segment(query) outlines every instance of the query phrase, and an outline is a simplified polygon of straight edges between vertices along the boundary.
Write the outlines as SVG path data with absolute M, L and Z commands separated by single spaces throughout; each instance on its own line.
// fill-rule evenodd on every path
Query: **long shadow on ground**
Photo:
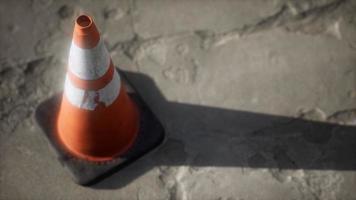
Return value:
M 97 189 L 115 189 L 126 185 L 155 166 L 182 166 L 203 167 L 207 166 L 222 167 L 276 168 L 281 169 L 305 169 L 328 170 L 356 170 L 356 127 L 324 123 L 286 117 L 203 106 L 172 102 L 167 101 L 151 79 L 143 74 L 128 72 L 123 72 L 127 78 L 161 121 L 165 128 L 167 135 L 167 140 L 161 147 L 114 174 L 103 181 L 93 186 Z
M 296 169 L 335 170 L 356 170 L 356 127 L 317 122 L 285 117 L 234 110 L 172 102 L 167 101 L 150 78 L 142 74 L 125 72 L 126 76 L 135 87 L 164 125 L 168 136 L 167 141 L 156 151 L 150 154 L 98 184 L 94 188 L 118 188 L 125 185 L 139 176 L 156 166 L 180 166 L 185 165 L 195 167 L 213 166 L 218 167 L 238 167 L 261 168 Z

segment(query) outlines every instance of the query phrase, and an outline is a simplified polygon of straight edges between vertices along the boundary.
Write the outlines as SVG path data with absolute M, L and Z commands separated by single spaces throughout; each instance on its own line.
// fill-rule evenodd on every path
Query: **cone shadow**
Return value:
M 155 167 L 168 166 L 215 167 L 236 167 L 263 168 L 319 170 L 356 170 L 356 127 L 317 122 L 287 117 L 241 111 L 171 102 L 167 101 L 156 86 L 151 78 L 139 73 L 123 72 L 127 78 L 155 114 L 163 124 L 168 135 L 167 141 L 158 149 L 152 153 L 141 158 L 93 187 L 97 189 L 116 189 L 126 185 L 148 171 Z
M 356 170 L 356 127 L 317 122 L 287 117 L 210 107 L 171 102 L 167 101 L 161 93 L 151 78 L 140 73 L 125 72 L 125 74 L 163 124 L 168 135 L 168 139 L 157 151 L 138 161 L 129 167 L 96 185 L 95 188 L 119 188 L 127 184 L 154 167 L 169 166 L 214 167 L 235 167 L 287 169 L 326 170 Z

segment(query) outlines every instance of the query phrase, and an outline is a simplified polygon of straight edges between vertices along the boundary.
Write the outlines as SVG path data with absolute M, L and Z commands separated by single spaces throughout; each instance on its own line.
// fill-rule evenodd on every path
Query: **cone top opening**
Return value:
M 76 25 L 78 25 L 78 28 L 83 29 L 88 28 L 92 25 L 93 21 L 92 21 L 91 17 L 90 17 L 86 15 L 80 15 L 76 20 Z

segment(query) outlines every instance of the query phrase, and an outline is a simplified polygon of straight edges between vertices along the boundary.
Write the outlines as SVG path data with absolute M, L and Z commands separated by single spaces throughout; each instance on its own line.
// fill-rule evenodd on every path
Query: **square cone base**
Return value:
M 42 132 L 57 156 L 60 162 L 70 173 L 75 182 L 81 185 L 88 186 L 96 183 L 118 171 L 156 148 L 164 141 L 165 135 L 164 129 L 156 117 L 127 80 L 124 75 L 120 73 L 122 79 L 125 83 L 129 96 L 135 101 L 139 108 L 141 113 L 140 128 L 137 138 L 132 147 L 125 153 L 119 157 L 110 161 L 103 163 L 96 163 L 78 159 L 72 156 L 59 145 L 53 136 L 56 130 L 55 127 L 56 120 L 61 100 L 62 94 L 56 95 L 40 104 L 36 110 L 36 119 L 38 124 L 42 130 Z

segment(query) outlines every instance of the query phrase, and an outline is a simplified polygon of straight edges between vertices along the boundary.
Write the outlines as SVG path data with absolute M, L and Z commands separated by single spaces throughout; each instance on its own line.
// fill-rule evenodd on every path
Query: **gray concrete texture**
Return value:
M 356 81 L 356 0 L 235 0 L 181 0 L 105 0 L 101 1 L 37 0 L 27 0 L 12 1 L 0 0 L 0 11 L 0 199 L 194 199 L 214 200 L 295 199 L 317 200 L 322 199 L 356 199 Z M 38 104 L 62 89 L 74 20 L 81 12 L 92 15 L 111 54 L 115 65 L 130 72 L 128 76 L 163 124 L 169 137 L 161 148 L 93 187 L 84 187 L 74 184 L 50 150 L 34 119 L 34 112 Z

